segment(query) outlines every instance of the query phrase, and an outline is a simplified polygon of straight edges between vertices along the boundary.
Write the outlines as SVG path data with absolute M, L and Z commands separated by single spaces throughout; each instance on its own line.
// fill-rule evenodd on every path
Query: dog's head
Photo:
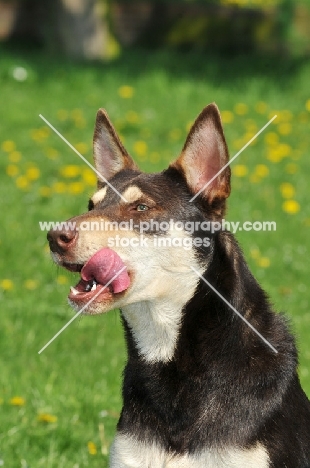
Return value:
M 86 313 L 99 313 L 143 301 L 165 300 L 177 295 L 183 304 L 188 300 L 186 291 L 194 291 L 198 280 L 197 275 L 190 269 L 191 264 L 203 272 L 206 267 L 212 246 L 212 233 L 201 228 L 202 223 L 218 221 L 223 217 L 226 199 L 230 192 L 230 170 L 227 165 L 229 156 L 218 109 L 215 104 L 210 104 L 201 113 L 191 128 L 180 156 L 164 172 L 148 174 L 141 172 L 123 146 L 105 111 L 98 110 L 94 135 L 94 157 L 98 180 L 98 189 L 89 202 L 89 211 L 68 221 L 67 229 L 49 231 L 48 238 L 53 258 L 56 263 L 81 275 L 80 281 L 69 293 L 69 303 L 79 310 L 83 307 Z

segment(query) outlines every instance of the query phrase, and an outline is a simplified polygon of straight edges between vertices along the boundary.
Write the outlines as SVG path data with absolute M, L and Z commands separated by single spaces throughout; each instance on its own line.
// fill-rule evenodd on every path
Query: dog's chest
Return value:
M 211 468 L 269 468 L 269 457 L 264 447 L 260 443 L 249 449 L 244 449 L 229 447 L 220 450 L 216 449 L 206 450 L 195 454 L 177 455 L 169 454 L 154 443 L 140 442 L 132 437 L 120 433 L 116 437 L 111 452 L 110 467 L 113 468 Z

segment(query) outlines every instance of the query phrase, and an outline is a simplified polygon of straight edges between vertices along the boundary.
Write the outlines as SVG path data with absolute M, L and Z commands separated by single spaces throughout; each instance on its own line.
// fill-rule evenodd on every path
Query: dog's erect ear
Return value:
M 93 148 L 95 164 L 97 171 L 107 180 L 123 169 L 131 169 L 138 170 L 138 168 L 122 144 L 105 110 L 101 109 L 97 112 L 93 141 Z M 103 180 L 102 181 L 98 175 L 98 185 L 102 184 Z
M 201 191 L 200 196 L 212 203 L 215 199 L 220 200 L 224 200 L 230 195 L 230 170 L 229 166 L 222 171 L 217 177 L 215 177 L 222 168 L 228 163 L 229 157 L 226 141 L 224 135 L 219 111 L 217 106 L 213 103 L 204 108 L 194 123 L 189 133 L 180 157 L 171 165 L 182 173 L 186 180 L 187 184 L 194 195 Z

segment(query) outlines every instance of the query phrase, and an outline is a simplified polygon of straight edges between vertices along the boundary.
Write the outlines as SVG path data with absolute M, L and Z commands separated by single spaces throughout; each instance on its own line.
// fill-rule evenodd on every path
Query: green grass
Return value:
M 220 59 L 201 55 L 172 55 L 156 52 L 135 52 L 112 64 L 79 65 L 52 60 L 42 54 L 19 53 L 2 49 L 0 67 L 0 146 L 2 218 L 0 237 L 1 256 L 0 291 L 2 310 L 0 350 L 1 354 L 0 404 L 1 418 L 0 457 L 8 467 L 59 468 L 106 467 L 108 461 L 105 452 L 112 440 L 121 404 L 121 372 L 126 357 L 118 312 L 98 317 L 85 317 L 76 321 L 39 356 L 38 351 L 74 314 L 66 302 L 69 285 L 76 282 L 74 276 L 56 268 L 51 262 L 46 243 L 46 233 L 39 231 L 38 220 L 64 220 L 85 210 L 88 198 L 95 189 L 94 182 L 81 161 L 56 135 L 48 131 L 39 117 L 40 112 L 91 160 L 91 144 L 95 114 L 99 107 L 105 107 L 119 130 L 127 148 L 146 171 L 156 171 L 166 166 L 181 150 L 188 126 L 207 103 L 215 100 L 225 115 L 227 141 L 232 155 L 277 112 L 280 117 L 233 164 L 233 192 L 229 204 L 228 219 L 236 221 L 274 220 L 277 224 L 277 232 L 241 232 L 237 235 L 253 272 L 270 295 L 277 311 L 284 310 L 291 319 L 300 351 L 300 376 L 306 392 L 310 395 L 309 350 L 308 338 L 310 325 L 308 275 L 310 208 L 308 198 L 310 102 L 306 110 L 309 93 L 310 66 L 302 63 L 260 58 Z M 24 67 L 29 75 L 24 82 L 13 79 L 15 67 Z M 297 211 L 290 214 L 283 210 L 284 194 Z M 133 97 L 121 97 L 120 88 L 125 85 L 132 87 Z M 97 454 L 90 454 L 88 442 L 95 443 Z M 16 396 L 25 400 L 13 400 Z

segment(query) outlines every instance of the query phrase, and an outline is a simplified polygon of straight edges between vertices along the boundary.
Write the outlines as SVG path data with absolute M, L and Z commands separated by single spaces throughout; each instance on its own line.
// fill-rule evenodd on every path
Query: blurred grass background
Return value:
M 2 260 L 0 267 L 0 299 L 2 304 L 0 404 L 1 420 L 0 445 L 0 464 L 12 468 L 58 468 L 107 467 L 107 451 L 112 440 L 121 405 L 121 373 L 126 358 L 118 311 L 98 317 L 85 317 L 76 321 L 39 356 L 38 351 L 73 315 L 66 301 L 69 286 L 77 281 L 75 276 L 54 266 L 50 259 L 45 233 L 40 231 L 38 221 L 63 220 L 86 210 L 88 197 L 95 191 L 95 176 L 64 143 L 39 118 L 40 112 L 86 157 L 92 162 L 92 137 L 95 115 L 99 107 L 106 108 L 126 147 L 144 171 L 158 171 L 165 167 L 180 151 L 191 123 L 206 104 L 215 100 L 220 108 L 231 157 L 276 113 L 277 118 L 263 134 L 232 163 L 232 192 L 226 219 L 234 221 L 276 221 L 277 232 L 238 232 L 237 237 L 254 274 L 269 294 L 276 310 L 285 311 L 291 321 L 300 352 L 300 377 L 305 390 L 310 396 L 310 352 L 308 340 L 310 324 L 308 274 L 310 207 L 308 200 L 309 175 L 310 65 L 306 54 L 234 54 L 208 53 L 198 48 L 183 51 L 161 47 L 150 49 L 132 48 L 110 62 L 77 62 L 45 53 L 45 49 L 22 48 L 20 43 L 0 45 L 0 187 L 2 214 L 0 241 Z

